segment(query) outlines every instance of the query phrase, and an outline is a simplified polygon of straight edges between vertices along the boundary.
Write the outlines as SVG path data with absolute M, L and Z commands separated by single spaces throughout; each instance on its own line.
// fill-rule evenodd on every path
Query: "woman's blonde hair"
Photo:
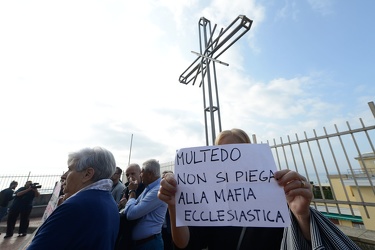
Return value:
M 232 137 L 236 143 L 251 143 L 251 141 L 248 135 L 245 131 L 242 130 L 237 128 L 234 128 L 230 130 L 225 130 L 221 132 L 220 132 L 215 141 L 215 145 L 219 145 L 223 143 L 221 143 L 225 138 Z

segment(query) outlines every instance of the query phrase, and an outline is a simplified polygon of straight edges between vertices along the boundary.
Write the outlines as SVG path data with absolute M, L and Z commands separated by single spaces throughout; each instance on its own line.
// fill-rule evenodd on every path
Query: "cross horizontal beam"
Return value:
M 193 86 L 201 72 L 203 72 L 203 77 L 205 76 L 206 70 L 207 65 L 204 66 L 203 59 L 212 59 L 208 63 L 215 60 L 221 55 L 229 48 L 248 31 L 250 30 L 253 21 L 243 15 L 239 15 L 224 31 L 221 31 L 217 38 L 213 40 L 211 39 L 207 45 L 205 51 L 197 57 L 189 67 L 181 74 L 179 78 L 179 82 L 187 85 L 192 82 Z M 198 85 L 201 86 L 202 82 Z M 203 55 L 204 57 L 199 56 Z
M 192 51 L 191 51 L 192 53 L 197 55 L 197 56 L 205 58 L 218 63 L 225 65 L 225 66 L 229 66 L 229 64 L 216 59 L 211 58 L 203 55 L 199 53 Z

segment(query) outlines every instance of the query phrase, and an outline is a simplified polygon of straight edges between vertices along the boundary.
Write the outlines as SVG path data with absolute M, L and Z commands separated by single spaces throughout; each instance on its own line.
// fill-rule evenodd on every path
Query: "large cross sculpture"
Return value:
M 199 33 L 200 53 L 191 51 L 198 56 L 194 62 L 180 75 L 179 82 L 187 85 L 191 82 L 194 86 L 198 77 L 202 77 L 199 86 L 202 87 L 203 95 L 206 141 L 206 146 L 210 145 L 209 136 L 209 131 L 211 131 L 211 145 L 213 145 L 216 137 L 216 129 L 215 120 L 218 124 L 219 133 L 222 131 L 221 122 L 216 72 L 215 63 L 217 63 L 229 66 L 228 64 L 218 60 L 217 58 L 222 54 L 247 32 L 251 27 L 253 21 L 243 15 L 239 15 L 226 29 L 221 29 L 218 35 L 215 39 L 213 39 L 217 24 L 215 24 L 213 30 L 211 28 L 211 24 L 209 20 L 203 17 L 199 20 L 198 25 Z M 208 124 L 208 112 L 210 117 L 210 127 Z M 216 100 L 213 97 L 213 90 L 215 94 Z M 211 84 L 213 81 L 214 85 Z

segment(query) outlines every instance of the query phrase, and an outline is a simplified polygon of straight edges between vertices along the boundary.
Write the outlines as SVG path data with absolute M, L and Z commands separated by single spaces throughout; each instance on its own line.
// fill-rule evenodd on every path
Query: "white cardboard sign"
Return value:
M 178 190 L 176 194 L 176 226 L 231 226 L 254 227 L 287 227 L 290 223 L 290 219 L 284 191 L 277 183 L 273 175 L 276 171 L 276 166 L 270 148 L 267 144 L 230 144 L 226 145 L 185 148 L 177 151 L 175 158 L 175 175 L 178 185 Z

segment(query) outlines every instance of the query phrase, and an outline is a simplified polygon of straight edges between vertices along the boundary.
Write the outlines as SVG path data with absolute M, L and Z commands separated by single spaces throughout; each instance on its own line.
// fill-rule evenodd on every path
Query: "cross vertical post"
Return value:
M 219 61 L 217 58 L 236 42 L 239 39 L 251 28 L 252 21 L 243 15 L 239 15 L 226 29 L 220 29 L 218 36 L 214 39 L 215 30 L 217 25 L 215 24 L 213 30 L 211 27 L 211 23 L 207 18 L 201 17 L 198 23 L 199 35 L 200 53 L 191 51 L 198 56 L 194 62 L 180 75 L 179 80 L 182 83 L 187 85 L 191 82 L 194 86 L 198 77 L 202 77 L 199 86 L 202 87 L 203 97 L 203 106 L 204 110 L 206 145 L 214 144 L 216 137 L 216 131 L 222 132 L 221 123 L 221 118 L 219 104 L 219 96 L 216 72 L 216 67 L 215 63 L 217 63 L 229 66 L 229 64 Z M 208 135 L 211 131 L 211 136 Z M 214 91 L 215 96 L 212 95 Z

